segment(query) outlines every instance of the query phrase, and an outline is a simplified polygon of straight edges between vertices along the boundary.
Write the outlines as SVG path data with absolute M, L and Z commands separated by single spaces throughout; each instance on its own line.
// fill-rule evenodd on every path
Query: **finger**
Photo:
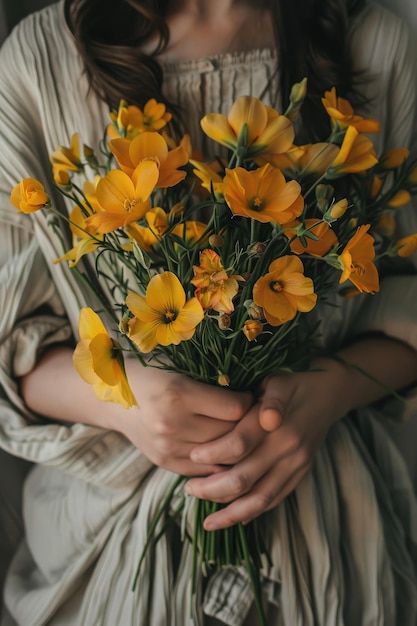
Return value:
M 276 495 L 272 495 L 268 488 L 268 480 L 260 481 L 257 489 L 243 497 L 238 499 L 227 506 L 208 516 L 204 522 L 204 528 L 208 531 L 218 530 L 232 526 L 239 523 L 247 524 L 248 523 L 263 513 L 279 505 L 297 486 L 304 477 L 310 468 L 306 466 L 300 469 L 289 478 Z
M 252 394 L 248 392 L 237 392 L 226 389 L 205 384 L 189 379 L 190 392 L 187 396 L 189 409 L 196 415 L 201 414 L 211 418 L 229 421 L 237 421 L 242 418 L 252 405 L 254 400 Z
M 277 384 L 276 380 L 271 378 L 268 384 L 264 394 L 260 400 L 259 417 L 259 421 L 262 428 L 267 432 L 271 432 L 279 428 L 283 422 L 285 410 L 282 399 L 277 392 Z M 275 389 L 273 386 L 275 383 Z
M 282 413 L 275 408 L 271 407 L 261 407 L 259 413 L 259 422 L 262 428 L 267 432 L 271 432 L 279 428 L 282 422 Z
M 216 464 L 229 465 L 237 463 L 258 447 L 261 441 L 265 438 L 266 434 L 260 426 L 258 416 L 258 408 L 256 404 L 233 428 L 232 430 L 223 436 L 213 441 L 196 446 L 191 452 L 191 458 L 194 462 Z

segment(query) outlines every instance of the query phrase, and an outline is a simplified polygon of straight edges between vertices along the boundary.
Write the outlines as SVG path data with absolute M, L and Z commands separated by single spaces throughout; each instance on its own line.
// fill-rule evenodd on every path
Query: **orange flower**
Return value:
M 406 190 L 402 189 L 397 192 L 388 202 L 388 207 L 396 209 L 404 206 L 411 201 L 411 197 L 410 193 Z
M 71 138 L 70 143 L 70 147 L 59 146 L 58 151 L 53 152 L 50 156 L 50 160 L 52 164 L 54 178 L 58 184 L 62 176 L 62 172 L 81 171 L 83 167 L 81 156 L 81 147 L 79 135 L 78 133 L 74 133 Z
M 255 284 L 253 290 L 253 299 L 256 304 L 263 308 L 266 320 L 273 326 L 281 325 L 293 319 L 298 311 L 307 312 L 313 309 L 317 300 L 317 296 L 314 292 L 314 285 L 312 280 L 303 274 L 304 269 L 301 260 L 297 257 L 289 255 L 281 257 L 271 263 L 268 274 L 260 278 Z
M 223 200 L 223 177 L 221 174 L 221 169 L 219 163 L 216 161 L 211 164 L 202 163 L 191 159 L 190 162 L 194 167 L 193 173 L 200 179 L 202 187 L 211 193 L 212 191 L 218 200 Z
M 327 171 L 327 176 L 332 179 L 345 174 L 363 172 L 373 167 L 378 161 L 375 152 L 374 146 L 372 142 L 368 137 L 359 134 L 353 126 L 349 126 L 344 137 L 339 153 L 330 166 Z
M 379 161 L 380 166 L 385 170 L 396 169 L 401 166 L 408 157 L 410 153 L 408 149 L 404 148 L 397 148 L 388 151 L 382 155 Z
M 44 189 L 44 187 L 40 182 L 33 178 L 25 178 L 14 187 L 10 195 L 10 202 L 18 209 L 18 213 L 21 212 L 27 214 L 35 212 L 43 208 L 48 204 L 50 200 Z
M 135 316 L 129 322 L 129 337 L 139 348 L 144 353 L 150 352 L 158 345 L 167 346 L 172 344 L 177 345 L 182 341 L 190 339 L 193 335 L 197 326 L 203 318 L 204 314 L 202 307 L 195 297 L 187 301 L 185 292 L 177 276 L 170 272 L 164 272 L 153 277 L 147 286 L 146 298 L 131 291 L 126 300 L 126 304 Z
M 372 119 L 366 119 L 358 115 L 355 115 L 352 106 L 346 99 L 336 96 L 336 90 L 334 86 L 330 91 L 325 92 L 325 97 L 321 100 L 328 114 L 332 121 L 332 125 L 337 127 L 344 128 L 348 126 L 354 127 L 358 132 L 365 133 L 376 133 L 380 131 L 380 126 L 378 122 Z
M 246 155 L 255 155 L 261 152 L 276 153 L 282 153 L 289 149 L 294 139 L 294 129 L 290 120 L 273 109 L 264 105 L 259 99 L 248 96 L 241 96 L 233 104 L 227 117 L 223 114 L 213 113 L 205 116 L 201 121 L 201 126 L 204 132 L 213 140 L 234 150 L 239 143 L 250 149 Z
M 261 334 L 263 329 L 263 323 L 257 320 L 248 320 L 244 323 L 243 332 L 249 342 L 254 340 Z
M 373 262 L 375 256 L 374 243 L 374 238 L 368 232 L 370 224 L 360 226 L 354 236 L 351 238 L 338 258 L 342 270 L 342 274 L 339 282 L 342 283 L 349 279 L 360 292 L 373 293 L 379 291 L 379 279 L 377 269 Z
M 281 172 L 267 164 L 261 168 L 251 171 L 239 167 L 234 169 L 226 169 L 226 174 L 224 180 L 224 197 L 233 214 L 252 218 L 261 222 L 276 222 L 283 224 L 293 219 L 301 214 L 304 204 L 300 185 L 294 180 L 287 182 Z
M 131 177 L 134 171 L 140 163 L 150 161 L 156 164 L 158 169 L 158 177 L 156 187 L 160 187 L 164 188 L 176 185 L 185 178 L 187 172 L 176 169 L 188 163 L 188 155 L 185 149 L 181 146 L 169 151 L 167 143 L 163 137 L 157 132 L 145 132 L 135 137 L 132 141 L 121 138 L 114 139 L 109 142 L 109 148 L 114 155 L 121 169 Z
M 235 309 L 232 301 L 238 290 L 238 280 L 242 280 L 242 277 L 237 275 L 229 276 L 222 263 L 219 255 L 214 250 L 208 249 L 204 249 L 200 256 L 200 266 L 193 266 L 194 274 L 194 278 L 190 281 L 196 288 L 195 295 L 204 309 L 212 309 L 220 312 L 229 314 Z
M 108 233 L 139 220 L 150 209 L 149 196 L 152 192 L 158 179 L 158 166 L 152 161 L 143 161 L 138 165 L 131 178 L 125 173 L 119 170 L 112 170 L 97 183 L 97 199 L 103 210 L 88 218 L 86 223 L 100 233 Z
M 108 138 L 113 139 L 119 137 L 126 138 L 130 140 L 140 133 L 147 131 L 160 131 L 169 122 L 172 117 L 170 113 L 166 112 L 166 108 L 164 104 L 158 102 L 154 99 L 150 99 L 145 105 L 143 111 L 138 107 L 134 105 L 129 105 L 123 100 L 120 101 L 118 112 L 109 113 L 113 123 L 107 127 Z
M 301 146 L 295 146 L 284 155 L 281 156 L 279 160 L 272 158 L 271 162 L 278 166 L 281 162 L 285 167 L 281 169 L 289 169 L 306 175 L 313 174 L 317 177 L 322 176 L 339 152 L 339 148 L 334 144 L 323 142 L 318 143 Z M 283 160 L 286 158 L 289 161 L 285 164 Z
M 305 230 L 312 234 L 317 239 L 308 238 L 308 234 L 303 236 L 302 242 L 297 234 L 297 228 L 302 224 L 298 221 L 288 224 L 289 230 L 285 229 L 284 234 L 290 239 L 296 236 L 298 237 L 290 243 L 291 251 L 297 254 L 307 253 L 316 256 L 321 257 L 325 255 L 332 247 L 336 245 L 338 241 L 334 232 L 327 223 L 313 218 L 305 220 L 303 225 Z
M 401 257 L 407 257 L 413 254 L 417 249 L 417 233 L 407 236 L 396 241 L 394 245 L 394 249 L 397 255 Z

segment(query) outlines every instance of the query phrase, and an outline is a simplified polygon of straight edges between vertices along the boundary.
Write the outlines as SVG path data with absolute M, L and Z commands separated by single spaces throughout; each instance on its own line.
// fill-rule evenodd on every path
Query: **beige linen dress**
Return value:
M 6 580 L 4 626 L 187 626 L 203 624 L 203 611 L 232 626 L 242 625 L 252 600 L 244 574 L 231 570 L 211 578 L 193 623 L 189 612 L 190 578 L 190 549 L 185 545 L 177 573 L 174 577 L 169 540 L 164 537 L 143 567 L 140 590 L 131 593 L 131 584 L 149 521 L 174 477 L 169 472 L 156 468 L 121 435 L 80 424 L 69 425 L 47 422 L 30 413 L 20 397 L 16 379 L 32 369 L 41 351 L 51 344 L 67 340 L 76 329 L 79 309 L 86 300 L 64 264 L 52 265 L 61 252 L 43 216 L 19 216 L 9 202 L 10 189 L 23 177 L 32 176 L 45 181 L 51 176 L 48 155 L 78 130 L 84 143 L 97 148 L 108 117 L 107 107 L 88 91 L 87 82 L 59 3 L 31 16 L 17 27 L 0 54 L 0 449 L 35 463 L 26 481 L 23 496 L 25 536 L 16 553 Z M 402 461 L 380 425 L 375 411 L 366 409 L 334 425 L 317 456 L 313 470 L 267 520 L 273 536 L 271 551 L 273 566 L 263 572 L 271 626 L 415 626 L 417 613 L 417 509 Z M 383 130 L 377 141 L 379 149 L 410 144 L 415 127 L 416 75 L 407 51 L 407 30 L 397 18 L 370 5 L 354 26 L 352 47 L 358 70 L 366 67 L 368 79 L 363 87 L 370 99 L 372 115 L 380 120 Z M 266 50 L 166 66 L 165 91 L 169 98 L 184 107 L 194 145 L 202 141 L 198 120 L 209 111 L 227 112 L 235 98 L 242 94 L 263 95 L 266 104 L 276 104 L 275 55 Z M 328 346 L 369 331 L 384 332 L 417 347 L 417 280 L 406 274 L 385 278 L 379 296 L 353 299 L 323 311 L 323 338 Z M 417 218 L 411 209 L 402 219 L 402 232 L 417 232 Z M 147 586 L 153 577 L 154 594 L 148 599 Z M 207 153 L 214 148 L 201 144 Z

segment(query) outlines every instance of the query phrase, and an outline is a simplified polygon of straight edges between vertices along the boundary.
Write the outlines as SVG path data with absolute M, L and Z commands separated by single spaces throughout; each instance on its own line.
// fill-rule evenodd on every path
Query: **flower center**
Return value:
M 283 291 L 283 284 L 279 281 L 272 281 L 270 284 L 270 286 L 271 290 L 278 293 L 282 291 Z
M 362 276 L 365 272 L 366 271 L 365 266 L 359 263 L 352 263 L 351 266 L 351 273 L 354 273 L 360 276 Z
M 265 203 L 263 199 L 258 196 L 253 196 L 249 202 L 249 207 L 251 210 L 259 212 L 263 210 Z
M 163 321 L 167 324 L 168 324 L 174 321 L 177 317 L 178 313 L 177 311 L 172 311 L 168 310 L 164 312 L 164 319 Z
M 123 205 L 123 207 L 126 212 L 126 213 L 130 213 L 138 202 L 139 201 L 135 199 L 133 200 L 125 199 Z
M 141 160 L 144 161 L 151 161 L 155 162 L 159 170 L 160 168 L 160 161 L 158 157 L 156 156 L 148 156 L 145 158 Z

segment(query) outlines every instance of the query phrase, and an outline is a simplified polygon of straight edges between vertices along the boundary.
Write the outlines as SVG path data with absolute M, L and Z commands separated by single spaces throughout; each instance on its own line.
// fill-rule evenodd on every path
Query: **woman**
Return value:
M 35 215 L 33 224 L 14 213 L 7 201 L 11 186 L 28 174 L 45 181 L 49 174 L 47 155 L 78 129 L 85 143 L 97 147 L 109 110 L 98 94 L 116 107 L 121 96 L 140 105 L 152 95 L 176 106 L 196 144 L 201 138 L 197 120 L 210 111 L 227 112 L 238 94 L 253 94 L 274 105 L 285 102 L 290 84 L 308 73 L 311 94 L 316 96 L 335 83 L 340 94 L 364 94 L 368 109 L 384 126 L 376 149 L 405 145 L 411 140 L 415 102 L 413 67 L 408 57 L 406 31 L 400 21 L 374 7 L 352 7 L 349 24 L 344 3 L 332 0 L 316 3 L 204 1 L 124 3 L 115 11 L 113 2 L 66 1 L 25 20 L 2 50 L 1 68 L 2 204 L 1 347 L 2 417 L 0 440 L 4 450 L 38 463 L 27 479 L 24 492 L 25 539 L 16 554 L 6 582 L 5 601 L 13 623 L 28 625 L 57 624 L 189 624 L 190 550 L 185 545 L 176 575 L 167 537 L 157 545 L 153 568 L 147 563 L 138 592 L 129 591 L 148 524 L 173 478 L 171 472 L 193 476 L 186 487 L 191 494 L 231 504 L 205 521 L 208 529 L 224 527 L 269 512 L 274 537 L 271 553 L 273 566 L 263 573 L 270 625 L 414 624 L 416 619 L 416 529 L 410 528 L 415 506 L 402 464 L 374 418 L 375 409 L 364 408 L 385 396 L 384 389 L 359 373 L 358 366 L 390 388 L 405 389 L 417 379 L 415 277 L 405 275 L 386 278 L 378 298 L 353 299 L 333 311 L 323 325 L 324 343 L 347 362 L 317 357 L 314 372 L 272 376 L 265 383 L 263 397 L 255 405 L 250 394 L 228 392 L 128 361 L 129 377 L 141 408 L 128 410 L 98 402 L 72 368 L 70 346 L 83 298 L 64 265 L 51 266 L 60 253 L 42 216 Z M 254 624 L 247 580 L 228 570 L 209 580 L 196 623 L 212 618 L 231 625 Z M 322 136 L 322 114 L 309 102 L 304 110 L 302 133 Z M 405 213 L 401 229 L 414 232 L 415 215 Z M 153 575 L 155 592 L 148 601 L 145 582 Z M 261 425 L 273 420 L 279 427 L 268 433 Z

